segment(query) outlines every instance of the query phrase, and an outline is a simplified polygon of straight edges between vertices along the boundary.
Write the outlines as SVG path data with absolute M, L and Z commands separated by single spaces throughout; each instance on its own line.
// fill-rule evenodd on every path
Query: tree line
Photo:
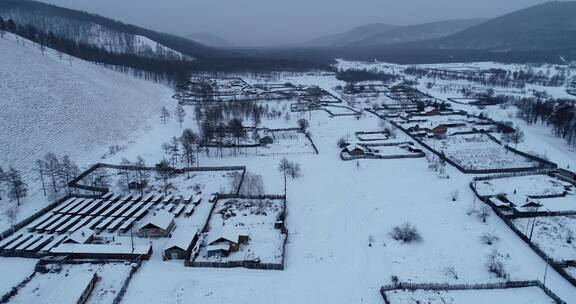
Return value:
M 522 119 L 530 125 L 539 123 L 551 128 L 555 136 L 562 138 L 575 148 L 576 146 L 576 100 L 552 98 L 544 92 L 535 92 L 533 97 L 528 97 L 515 100 L 515 105 L 519 108 L 518 117 Z

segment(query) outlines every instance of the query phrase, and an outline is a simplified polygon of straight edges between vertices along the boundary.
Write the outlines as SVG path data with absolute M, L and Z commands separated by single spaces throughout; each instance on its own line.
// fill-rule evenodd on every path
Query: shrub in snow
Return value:
M 458 275 L 454 267 L 453 266 L 449 266 L 444 269 L 444 274 L 447 276 L 449 276 L 457 280 L 459 279 Z
M 393 239 L 407 243 L 418 241 L 422 239 L 416 227 L 408 222 L 407 222 L 403 224 L 402 225 L 393 227 L 392 232 L 391 230 L 390 234 Z
M 399 279 L 398 276 L 394 275 L 392 275 L 391 278 L 391 282 L 395 285 L 399 283 Z
M 478 218 L 482 220 L 483 223 L 486 223 L 488 218 L 490 215 L 490 211 L 488 207 L 487 206 L 483 206 L 478 212 Z
M 486 233 L 481 236 L 481 239 L 483 243 L 488 245 L 492 245 L 499 240 L 499 237 L 497 236 L 493 233 Z
M 574 234 L 572 230 L 568 228 L 566 230 L 566 242 L 569 244 L 571 244 L 574 239 Z
M 456 190 L 450 193 L 450 197 L 452 201 L 456 201 L 458 200 L 459 194 L 458 190 Z
M 488 262 L 487 260 L 486 266 L 489 272 L 495 274 L 497 278 L 507 279 L 508 275 L 504 268 L 504 267 L 503 263 L 499 260 L 499 255 L 498 253 L 495 249 L 488 257 Z

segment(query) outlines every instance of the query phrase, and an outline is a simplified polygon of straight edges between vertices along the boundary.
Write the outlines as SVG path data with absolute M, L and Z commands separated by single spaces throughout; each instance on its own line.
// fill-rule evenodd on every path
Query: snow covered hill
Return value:
M 35 160 L 52 151 L 60 155 L 68 154 L 84 166 L 98 161 L 97 157 L 103 153 L 109 145 L 128 138 L 136 131 L 144 127 L 147 121 L 156 114 L 163 105 L 170 102 L 171 88 L 138 79 L 65 55 L 61 58 L 55 51 L 47 50 L 44 56 L 38 46 L 29 41 L 17 42 L 13 35 L 7 35 L 0 39 L 0 129 L 0 166 L 5 167 L 14 166 L 25 173 L 25 178 L 32 188 L 37 189 L 34 180 L 38 175 L 33 172 Z M 40 208 L 38 202 L 34 202 L 30 208 Z M 30 191 L 30 200 L 34 200 L 34 191 Z M 27 201 L 23 207 L 22 213 L 26 213 Z M 0 230 L 6 227 L 0 222 Z

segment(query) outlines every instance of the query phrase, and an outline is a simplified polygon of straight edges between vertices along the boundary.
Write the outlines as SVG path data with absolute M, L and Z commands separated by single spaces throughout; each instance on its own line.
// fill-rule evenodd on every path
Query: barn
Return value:
M 152 237 L 150 238 L 167 237 L 170 233 L 174 226 L 174 215 L 164 210 L 160 210 L 153 216 L 143 223 L 138 230 L 138 236 L 141 237 Z
M 163 255 L 164 259 L 185 259 L 188 257 L 199 238 L 199 229 L 195 226 L 182 226 L 176 228 L 176 231 L 169 241 L 165 248 Z

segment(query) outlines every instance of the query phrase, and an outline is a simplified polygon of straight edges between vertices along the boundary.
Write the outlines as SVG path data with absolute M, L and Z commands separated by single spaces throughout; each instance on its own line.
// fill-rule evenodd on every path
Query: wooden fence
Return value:
M 470 284 L 425 283 L 405 283 L 401 282 L 396 284 L 382 286 L 380 292 L 386 304 L 393 304 L 386 295 L 386 292 L 396 290 L 407 290 L 411 291 L 420 290 L 441 291 L 458 290 L 482 290 L 503 289 L 537 287 L 541 289 L 557 304 L 565 304 L 567 303 L 545 286 L 539 281 L 535 280 L 533 281 L 510 281 L 498 283 Z

